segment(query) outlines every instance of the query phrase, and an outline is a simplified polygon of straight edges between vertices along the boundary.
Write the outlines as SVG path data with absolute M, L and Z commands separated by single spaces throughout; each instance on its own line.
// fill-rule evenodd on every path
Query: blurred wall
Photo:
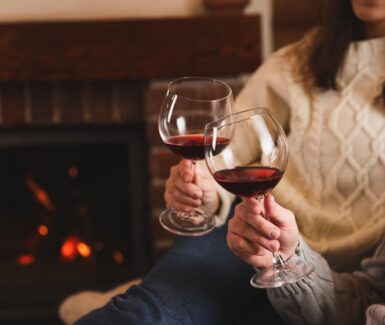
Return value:
M 0 0 L 0 22 L 43 21 L 63 21 L 136 18 L 182 17 L 197 15 L 205 13 L 205 9 L 202 0 L 107 0 L 14 0 Z M 246 13 L 260 13 L 262 17 L 262 22 L 263 58 L 265 58 L 271 53 L 273 48 L 272 11 L 272 0 L 251 0 L 246 10 Z
M 27 0 L 0 0 L 0 21 L 60 20 L 98 19 L 121 18 L 136 18 L 151 17 L 174 16 L 185 16 L 195 14 L 203 13 L 202 0 L 107 0 Z
M 0 22 L 30 21 L 53 20 L 115 19 L 130 18 L 180 17 L 205 13 L 202 4 L 203 0 L 95 0 L 0 0 Z M 262 12 L 263 34 L 263 56 L 265 57 L 275 49 L 296 40 L 317 21 L 322 0 L 252 0 L 245 12 Z

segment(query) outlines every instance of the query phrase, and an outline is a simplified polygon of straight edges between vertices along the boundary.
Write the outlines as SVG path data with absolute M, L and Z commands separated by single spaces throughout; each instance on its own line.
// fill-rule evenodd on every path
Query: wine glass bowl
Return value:
M 165 145 L 173 152 L 182 158 L 187 159 L 192 161 L 192 167 L 194 172 L 196 160 L 204 160 L 204 136 L 203 132 L 206 124 L 214 121 L 231 113 L 233 103 L 232 90 L 226 83 L 215 79 L 200 77 L 184 77 L 172 81 L 169 85 L 162 104 L 159 116 L 158 126 L 160 135 Z M 215 225 L 215 219 L 214 215 L 202 207 L 195 209 L 190 213 L 169 208 L 162 212 L 159 218 L 161 225 L 166 229 L 174 234 L 190 236 L 196 236 L 205 234 L 211 231 Z
M 236 113 L 207 124 L 204 131 L 205 139 L 205 157 L 207 165 L 216 182 L 232 194 L 243 197 L 255 197 L 260 200 L 279 183 L 284 174 L 288 160 L 288 149 L 286 135 L 282 128 L 267 108 L 253 108 Z M 279 252 L 273 252 L 273 265 L 257 273 L 251 280 L 251 285 L 260 288 L 267 288 L 276 287 L 293 282 L 309 274 L 313 269 L 312 265 L 304 261 L 298 261 L 295 265 L 283 262 Z M 217 148 L 218 139 L 228 139 L 227 144 L 218 152 Z

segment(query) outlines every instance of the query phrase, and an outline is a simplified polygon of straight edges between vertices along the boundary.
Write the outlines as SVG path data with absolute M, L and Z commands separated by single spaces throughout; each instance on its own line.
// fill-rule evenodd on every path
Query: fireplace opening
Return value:
M 149 266 L 149 250 L 150 246 L 145 215 L 146 183 L 146 146 L 143 127 L 139 124 L 123 127 L 35 128 L 15 130 L 2 130 L 0 134 L 0 194 L 0 220 L 0 320 L 1 324 L 21 324 L 26 321 L 38 321 L 42 324 L 59 324 L 57 317 L 57 305 L 67 295 L 78 290 L 89 289 L 106 290 L 112 286 L 143 274 Z

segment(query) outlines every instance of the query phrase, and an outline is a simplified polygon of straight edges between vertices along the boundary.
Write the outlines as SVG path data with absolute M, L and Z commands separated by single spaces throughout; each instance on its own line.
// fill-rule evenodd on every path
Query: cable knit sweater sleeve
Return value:
M 311 275 L 295 283 L 278 288 L 268 290 L 268 296 L 274 307 L 281 317 L 290 323 L 298 325 L 303 324 L 321 325 L 326 324 L 365 324 L 365 310 L 369 305 L 381 302 L 385 294 L 385 240 L 380 245 L 372 258 L 364 259 L 362 263 L 362 270 L 354 272 L 353 274 L 333 272 L 324 258 L 309 248 L 301 238 L 298 253 L 291 259 L 302 258 L 313 263 L 315 269 Z M 381 324 L 372 320 L 368 320 L 368 324 Z

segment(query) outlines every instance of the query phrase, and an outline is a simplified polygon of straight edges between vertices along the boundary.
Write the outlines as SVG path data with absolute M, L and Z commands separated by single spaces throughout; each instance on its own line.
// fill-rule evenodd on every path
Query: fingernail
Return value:
M 273 250 L 273 252 L 276 251 L 278 249 L 278 245 L 277 241 L 271 241 L 269 244 L 269 246 L 272 252 Z
M 269 237 L 272 239 L 274 239 L 278 238 L 279 234 L 280 233 L 276 230 L 274 230 L 269 233 Z
M 200 193 L 198 192 L 194 192 L 192 195 L 193 198 L 196 199 L 200 198 Z
M 200 201 L 196 201 L 192 204 L 196 207 L 199 207 L 201 205 L 201 201 L 199 200 Z

